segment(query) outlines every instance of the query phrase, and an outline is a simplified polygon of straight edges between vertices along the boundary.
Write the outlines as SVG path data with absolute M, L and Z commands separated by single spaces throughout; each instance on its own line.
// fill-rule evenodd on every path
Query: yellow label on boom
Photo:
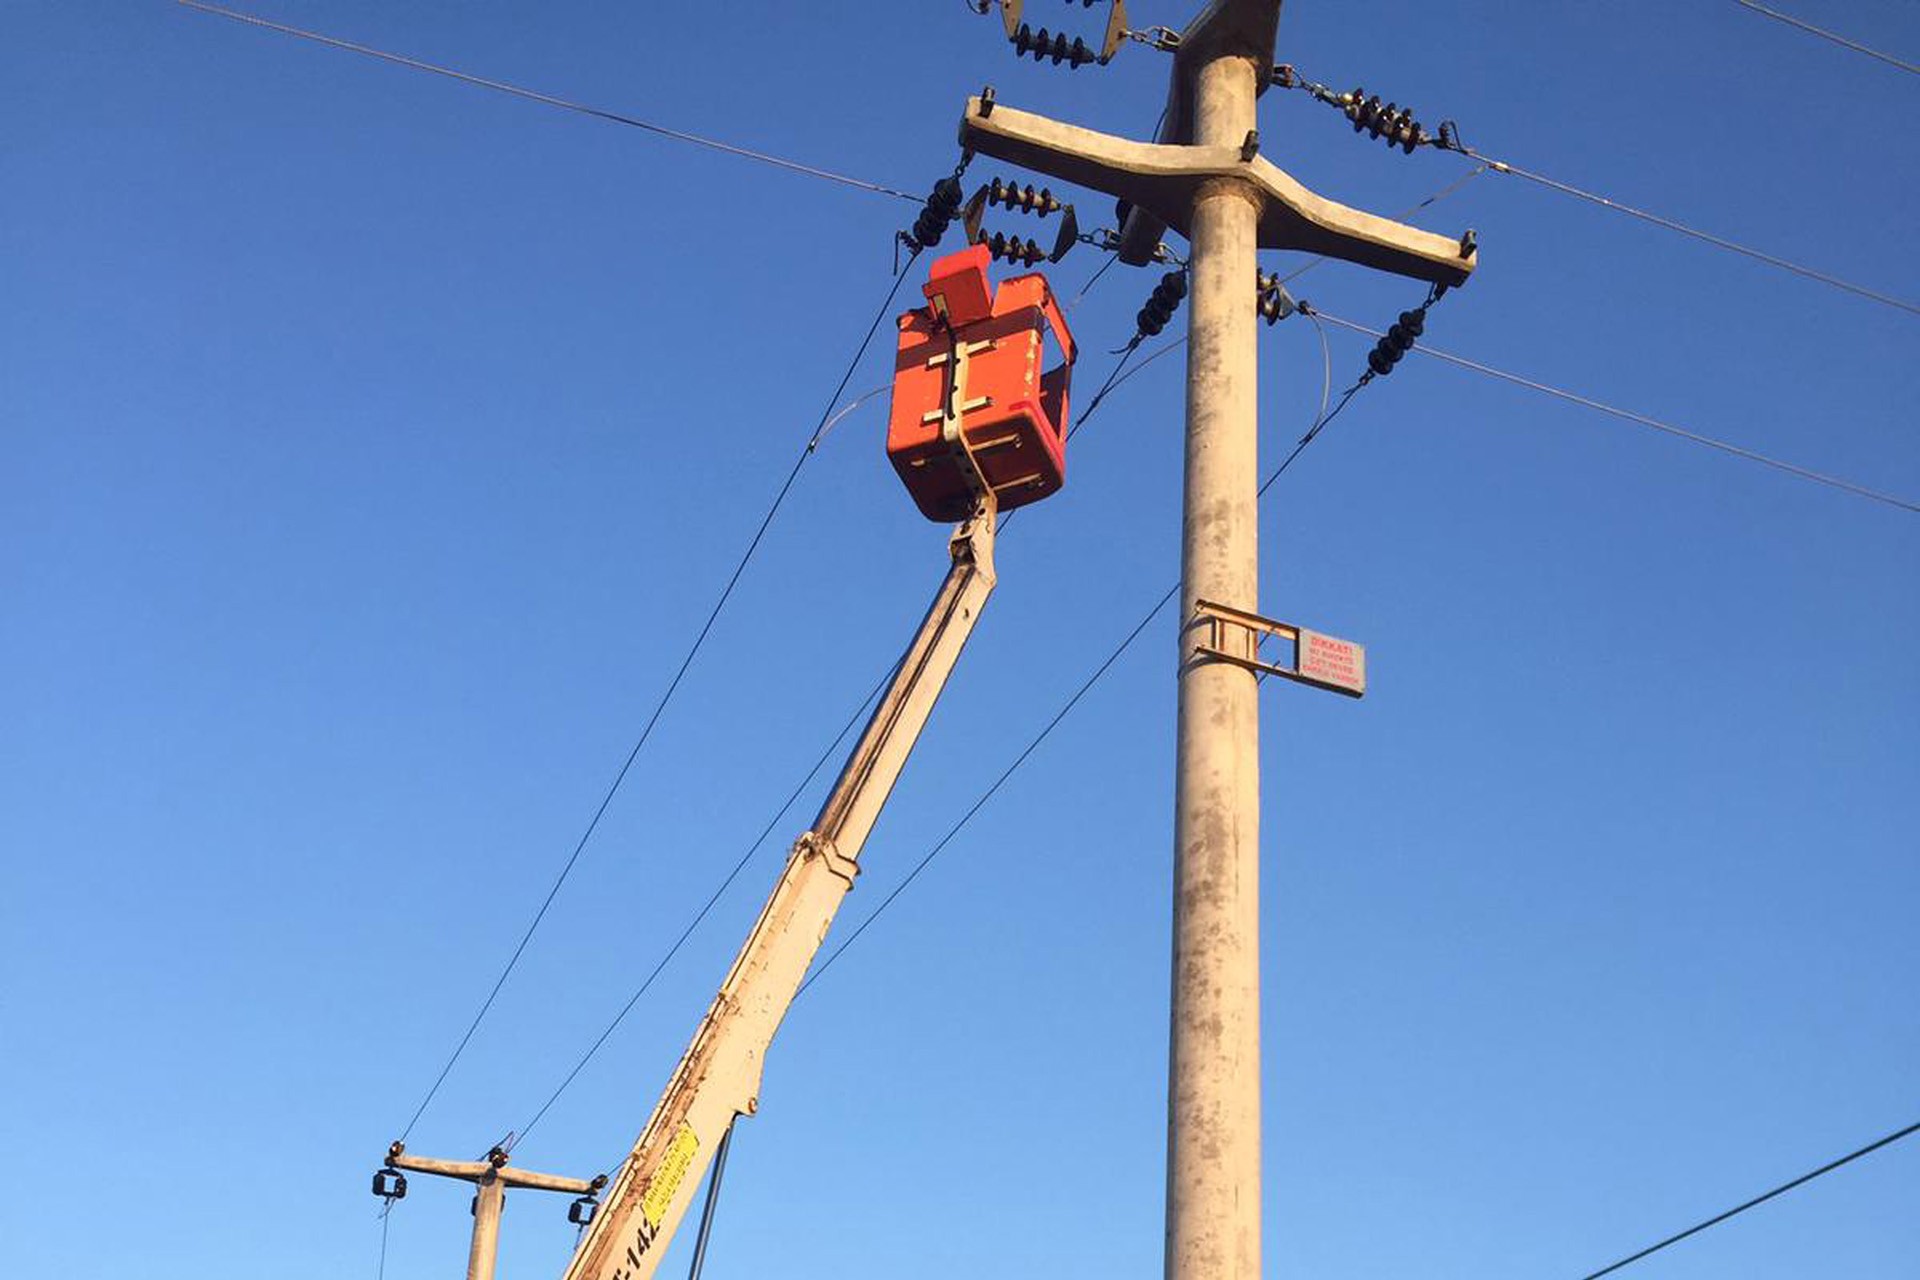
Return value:
M 668 1209 L 688 1170 L 698 1149 L 699 1141 L 691 1126 L 682 1121 L 658 1168 L 651 1178 L 640 1203 L 641 1212 L 650 1226 L 657 1230 L 661 1227 Z

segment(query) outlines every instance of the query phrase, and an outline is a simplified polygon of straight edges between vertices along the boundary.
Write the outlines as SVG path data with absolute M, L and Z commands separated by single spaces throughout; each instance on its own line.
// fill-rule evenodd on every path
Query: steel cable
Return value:
M 505 94 L 625 126 L 861 190 L 885 195 L 920 204 L 922 197 L 900 190 L 741 146 L 462 71 L 197 0 L 175 0 L 181 6 L 363 56 L 422 71 Z
M 1410 348 L 1442 361 L 1628 421 L 1736 457 L 1751 461 L 1825 486 L 1914 513 L 1920 513 L 1920 504 L 1837 477 L 1801 466 L 1643 414 L 1511 373 L 1431 346 L 1421 340 Z M 1314 308 L 1313 313 L 1323 320 L 1360 334 L 1380 338 L 1380 331 Z
M 602 798 L 593 815 L 479 1009 L 402 1132 L 400 1140 L 405 1141 L 476 1033 L 578 860 L 701 649 L 815 447 L 834 405 L 838 402 L 881 322 L 891 313 L 895 296 L 908 274 L 903 270 L 893 281 L 884 300 L 838 382 L 804 448 L 797 457 L 738 560 L 683 659 L 652 710 L 643 729 Z M 909 256 L 909 264 L 919 255 L 916 248 Z
M 897 659 L 865 696 L 840 731 L 761 830 L 759 834 L 607 1026 L 585 1051 L 527 1124 L 519 1131 L 522 1138 L 543 1118 L 605 1044 L 682 948 L 787 813 L 899 669 Z M 809 446 L 816 447 L 830 428 L 887 386 L 863 393 L 827 418 Z M 1099 403 L 1097 398 L 1081 415 L 1074 429 L 1084 425 Z M 1003 515 L 995 531 L 1004 530 L 1017 511 Z M 1114 377 L 1125 364 L 1124 356 L 1109 377 L 1109 385 L 1117 385 Z M 1158 350 L 1150 360 L 1172 349 L 1172 344 Z
M 1047 722 L 882 901 L 814 969 L 798 990 L 804 994 L 844 954 L 923 872 L 1035 752 L 1179 593 L 1180 583 L 1177 579 L 1070 695 Z M 1321 408 L 1308 430 L 1284 459 L 1260 484 L 1255 495 L 1262 498 L 1295 462 L 1324 428 L 1349 404 L 1364 382 L 1349 388 L 1331 411 L 1327 411 L 1324 387 Z M 1156 357 L 1180 345 L 1172 342 L 1155 352 Z
M 828 761 L 893 676 L 892 669 L 871 690 L 761 830 L 615 1016 L 518 1133 L 523 1140 L 555 1104 L 616 1031 L 720 900 Z
M 1920 1123 L 1914 1123 L 1884 1136 L 1869 1144 L 1734 1207 L 1599 1269 L 1586 1274 L 1580 1280 L 1596 1280 L 1747 1211 L 1864 1156 L 1920 1131 Z
M 1671 219 L 1484 155 L 1463 143 L 1453 149 L 1480 162 L 1494 172 L 1519 177 L 1550 189 L 1647 222 L 1717 247 L 1911 314 L 1920 315 L 1920 305 Z
M 1734 0 L 1748 10 L 1791 26 L 1851 50 L 1879 60 L 1909 73 L 1920 74 L 1919 66 L 1794 17 L 1750 0 Z

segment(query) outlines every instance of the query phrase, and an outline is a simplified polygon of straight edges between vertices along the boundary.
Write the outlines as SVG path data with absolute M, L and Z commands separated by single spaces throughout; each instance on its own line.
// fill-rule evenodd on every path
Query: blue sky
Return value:
M 365 1180 L 424 1092 L 591 814 L 883 297 L 905 205 L 151 2 L 92 6 L 0 3 L 0 443 L 0 807 L 4 1134 L 0 1254 L 9 1275 L 370 1277 L 380 1241 Z M 1372 688 L 1360 704 L 1289 686 L 1262 694 L 1267 1272 L 1275 1276 L 1573 1277 L 1916 1118 L 1920 720 L 1914 518 L 1412 355 L 1326 431 L 1264 506 L 1261 610 L 1367 643 Z M 734 1152 L 708 1276 L 1154 1276 L 1160 1267 L 1174 641 L 1163 618 L 930 869 L 795 1008 Z M 1664 5 L 1298 4 L 1282 17 L 1280 54 L 1320 80 L 1378 88 L 1496 155 L 1913 299 L 1914 80 L 1716 0 Z M 491 1016 L 412 1136 L 415 1151 L 469 1158 L 530 1117 L 719 880 L 904 641 L 944 568 L 944 530 L 920 519 L 883 460 L 881 399 L 843 421 L 813 461 Z M 1910 498 L 1920 493 L 1914 318 L 1492 174 L 1422 213 L 1422 226 L 1479 233 L 1482 269 L 1429 320 L 1436 345 Z M 948 170 L 965 93 L 1144 137 L 1161 108 L 1167 63 L 1143 47 L 1075 75 L 1018 61 L 965 6 L 287 3 L 264 14 L 917 191 Z M 1127 382 L 1073 446 L 1067 488 L 1008 532 L 997 596 L 883 821 L 837 934 L 870 912 L 1175 576 L 1182 386 L 1174 356 Z M 533 1168 L 586 1175 L 623 1155 L 813 803 L 817 786 L 516 1155 Z M 1920 1143 L 1894 1147 L 1632 1269 L 1650 1280 L 1920 1273 Z M 1325 195 L 1391 213 L 1464 172 L 1454 156 L 1390 154 L 1299 94 L 1262 102 L 1264 152 Z M 1262 458 L 1275 461 L 1307 425 L 1322 388 L 1318 339 L 1297 320 L 1262 331 Z M 422 1178 L 392 1219 L 388 1275 L 447 1274 L 465 1256 L 465 1194 Z M 1153 277 L 1115 268 L 1075 312 L 1082 396 L 1104 375 Z M 561 1197 L 511 1198 L 501 1275 L 558 1275 L 572 1241 Z M 1421 290 L 1336 263 L 1298 282 L 1327 312 L 1382 326 Z M 1912 5 L 1795 0 L 1793 12 L 1911 58 L 1920 48 Z M 1334 334 L 1335 391 L 1363 367 L 1365 340 Z M 1070 293 L 1100 264 L 1085 248 L 1054 270 Z M 1134 24 L 1185 22 L 1188 7 L 1138 2 Z M 871 352 L 849 394 L 887 378 Z

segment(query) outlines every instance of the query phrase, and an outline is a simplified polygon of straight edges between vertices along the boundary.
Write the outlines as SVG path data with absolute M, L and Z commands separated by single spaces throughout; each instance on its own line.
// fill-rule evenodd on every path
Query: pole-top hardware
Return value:
M 608 1183 L 607 1174 L 601 1173 L 591 1180 L 587 1191 L 570 1202 L 567 1215 L 569 1222 L 583 1228 L 590 1225 L 599 1207 L 597 1193 Z
M 1266 321 L 1269 326 L 1296 313 L 1301 307 L 1292 296 L 1277 273 L 1267 274 L 1256 271 L 1257 282 L 1256 293 L 1256 304 L 1258 312 Z

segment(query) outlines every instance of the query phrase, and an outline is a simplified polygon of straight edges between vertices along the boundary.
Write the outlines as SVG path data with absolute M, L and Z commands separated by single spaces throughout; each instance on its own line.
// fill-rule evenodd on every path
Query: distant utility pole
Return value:
M 1165 1273 L 1169 1280 L 1259 1280 L 1261 1251 L 1257 674 L 1260 669 L 1357 694 L 1365 671 L 1355 647 L 1263 619 L 1257 615 L 1257 248 L 1300 249 L 1434 283 L 1460 285 L 1475 265 L 1471 245 L 1353 210 L 1319 197 L 1260 156 L 1255 99 L 1270 83 L 1281 0 L 1213 0 L 1178 38 L 1164 126 L 1156 143 L 1145 144 L 1066 125 L 995 103 L 990 94 L 970 100 L 960 136 L 964 147 L 1119 197 L 1133 205 L 1120 239 L 1121 260 L 1143 266 L 1166 227 L 1185 234 L 1192 248 L 1177 734 L 1173 959 Z M 1261 634 L 1296 634 L 1298 656 L 1291 668 L 1268 667 L 1256 657 Z M 1312 668 L 1325 655 L 1345 671 Z
M 510 1167 L 504 1147 L 495 1146 L 482 1161 L 460 1162 L 409 1155 L 399 1141 L 390 1148 L 384 1168 L 374 1175 L 374 1193 L 391 1201 L 406 1195 L 406 1180 L 395 1169 L 447 1177 L 476 1184 L 473 1206 L 474 1221 L 466 1280 L 493 1280 L 499 1233 L 507 1187 L 513 1187 L 570 1193 L 577 1197 L 568 1214 L 570 1220 L 582 1226 L 591 1221 L 596 1203 L 593 1197 L 606 1183 L 604 1174 L 587 1181 Z

